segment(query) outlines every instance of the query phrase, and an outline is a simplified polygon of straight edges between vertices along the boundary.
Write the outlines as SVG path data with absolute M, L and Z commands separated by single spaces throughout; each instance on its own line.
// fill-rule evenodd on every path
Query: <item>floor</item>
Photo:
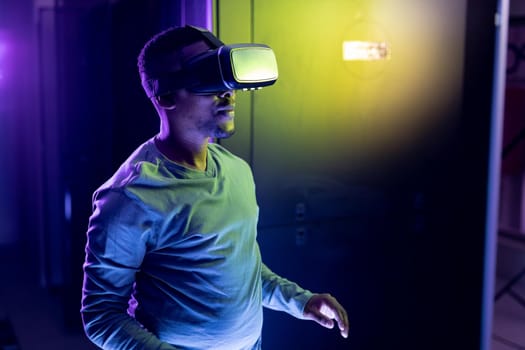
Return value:
M 509 230 L 503 230 L 504 232 L 498 236 L 497 266 L 497 276 L 495 288 L 497 297 L 503 289 L 509 284 L 513 287 L 496 299 L 494 306 L 492 344 L 492 350 L 514 350 L 516 349 L 525 350 L 525 249 L 525 240 L 520 231 L 514 231 L 511 235 Z
M 17 252 L 0 252 L 0 274 L 2 283 L 0 283 L 0 350 L 31 350 L 35 349 L 44 350 L 93 350 L 98 349 L 89 342 L 81 331 L 65 330 L 61 309 L 61 304 L 58 297 L 40 287 L 34 272 L 22 264 L 17 262 Z M 525 350 L 525 307 L 509 295 L 505 295 L 495 303 L 492 342 L 492 350 Z M 512 290 L 525 298 L 525 280 Z M 509 279 L 498 277 L 496 286 L 496 290 L 500 289 Z M 449 349 L 455 350 L 453 346 Z
M 0 312 L 0 341 L 0 350 L 94 350 L 98 348 L 90 343 L 80 330 L 65 329 L 62 308 L 62 304 L 57 294 L 41 287 L 37 273 L 32 267 L 33 264 L 23 264 L 31 259 L 29 258 L 20 259 L 24 253 L 15 249 L 6 251 L 2 249 L 0 253 Z
M 519 302 L 508 294 L 506 294 L 494 303 L 494 309 L 493 327 L 492 342 L 492 350 L 525 350 L 525 305 L 520 304 Z M 513 289 L 517 294 L 525 297 L 525 289 L 523 283 Z M 507 280 L 499 278 L 496 284 L 496 291 L 503 287 Z

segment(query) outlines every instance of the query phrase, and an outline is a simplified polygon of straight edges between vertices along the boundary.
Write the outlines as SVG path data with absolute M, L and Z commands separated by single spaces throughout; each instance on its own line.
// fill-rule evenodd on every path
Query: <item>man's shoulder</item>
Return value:
M 107 181 L 100 186 L 98 190 L 107 189 L 121 189 L 133 184 L 142 177 L 145 169 L 152 166 L 156 166 L 156 159 L 159 159 L 153 146 L 152 140 L 148 140 L 135 149 L 130 155 L 119 167 Z

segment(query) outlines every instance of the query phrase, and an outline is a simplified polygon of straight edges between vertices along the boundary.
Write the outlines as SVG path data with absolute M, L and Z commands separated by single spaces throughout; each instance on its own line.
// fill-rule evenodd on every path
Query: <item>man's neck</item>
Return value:
M 161 134 L 156 135 L 154 139 L 157 147 L 163 155 L 164 155 L 169 159 L 177 163 L 187 167 L 203 171 L 205 171 L 207 166 L 207 151 L 208 139 L 206 138 L 201 141 L 179 139 L 174 137 L 160 133 Z

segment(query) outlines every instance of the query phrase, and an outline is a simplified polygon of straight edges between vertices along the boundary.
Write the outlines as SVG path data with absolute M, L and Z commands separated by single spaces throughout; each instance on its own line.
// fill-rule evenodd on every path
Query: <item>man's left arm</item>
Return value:
M 286 312 L 297 318 L 312 320 L 327 328 L 333 328 L 336 322 L 342 336 L 346 338 L 348 335 L 349 324 L 346 311 L 334 297 L 326 293 L 320 294 L 314 293 L 302 288 L 295 283 L 277 275 L 264 264 L 262 264 L 261 279 L 262 277 L 263 306 L 274 310 Z

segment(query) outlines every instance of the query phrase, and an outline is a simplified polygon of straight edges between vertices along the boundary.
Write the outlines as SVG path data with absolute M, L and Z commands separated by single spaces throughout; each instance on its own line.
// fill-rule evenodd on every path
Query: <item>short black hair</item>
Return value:
M 163 67 L 158 63 L 164 58 L 169 55 L 180 53 L 181 49 L 196 42 L 204 40 L 202 35 L 197 31 L 186 26 L 187 27 L 171 27 L 160 32 L 147 41 L 140 53 L 137 60 L 137 65 L 139 73 L 151 77 L 163 73 Z

